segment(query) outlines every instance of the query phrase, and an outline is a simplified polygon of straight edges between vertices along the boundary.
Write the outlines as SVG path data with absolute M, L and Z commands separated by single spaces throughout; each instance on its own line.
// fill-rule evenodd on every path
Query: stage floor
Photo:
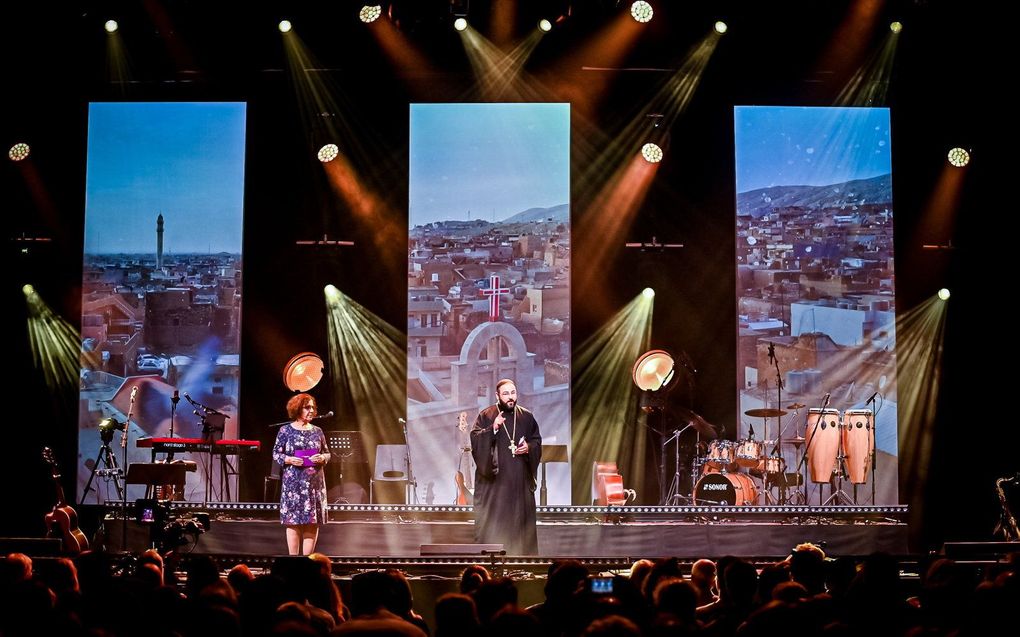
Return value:
M 634 559 L 644 557 L 716 557 L 729 554 L 747 557 L 783 557 L 799 542 L 822 543 L 831 555 L 863 555 L 878 551 L 901 555 L 908 553 L 906 506 L 644 507 L 539 507 L 538 535 L 540 556 L 551 557 Z M 330 505 L 330 522 L 321 528 L 317 550 L 331 556 L 357 558 L 418 558 L 423 545 L 460 545 L 473 543 L 472 507 L 441 506 Z M 173 503 L 171 518 L 186 519 L 201 510 L 211 515 L 210 529 L 198 536 L 192 553 L 218 555 L 279 555 L 286 552 L 283 528 L 278 520 L 278 505 L 262 503 Z M 127 550 L 142 550 L 150 545 L 151 526 L 131 520 L 128 524 Z M 105 526 L 109 545 L 120 549 L 123 525 L 119 517 L 119 507 L 107 505 Z

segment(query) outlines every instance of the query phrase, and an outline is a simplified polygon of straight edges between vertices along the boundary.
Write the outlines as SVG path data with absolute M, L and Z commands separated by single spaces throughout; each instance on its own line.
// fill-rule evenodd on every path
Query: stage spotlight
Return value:
M 20 142 L 13 145 L 9 150 L 8 156 L 13 161 L 21 161 L 27 158 L 30 153 L 30 148 L 28 144 Z
M 381 15 L 382 11 L 381 5 L 363 5 L 359 13 L 359 19 L 364 23 L 371 23 L 378 19 Z
M 458 17 L 454 22 L 454 28 L 458 31 L 463 31 L 467 28 L 468 24 L 466 19 L 462 17 Z
M 970 162 L 970 155 L 968 151 L 960 147 L 953 147 L 948 153 L 947 158 L 950 164 L 956 167 L 964 167 Z
M 674 376 L 674 359 L 669 353 L 663 350 L 651 350 L 639 357 L 635 363 L 632 372 L 633 383 L 643 392 L 639 405 L 642 410 L 648 412 L 658 411 L 664 408 L 667 391 L 672 388 L 670 383 Z
M 109 33 L 113 33 L 118 30 L 119 26 L 116 20 L 111 19 L 106 21 L 104 25 L 104 29 Z
M 30 296 L 34 294 L 35 292 L 34 287 L 30 284 L 25 284 L 22 289 L 25 296 Z
M 111 442 L 115 431 L 122 431 L 126 428 L 126 423 L 123 423 L 112 417 L 109 417 L 99 421 L 98 428 L 102 441 L 107 444 Z
M 649 3 L 644 0 L 639 0 L 632 3 L 630 11 L 632 18 L 639 23 L 647 23 L 652 19 L 654 12 L 653 8 L 650 3 Z
M 287 33 L 291 31 L 292 27 L 292 23 L 288 20 L 282 20 L 278 23 L 278 27 L 281 33 Z
M 324 374 L 324 363 L 320 356 L 311 352 L 302 352 L 292 357 L 285 366 L 283 372 L 283 378 L 285 386 L 292 391 L 297 392 L 310 391 L 320 382 Z
M 728 25 L 722 21 L 717 21 L 714 26 L 715 31 L 720 34 L 726 33 L 728 29 Z
M 644 144 L 641 149 L 642 156 L 648 163 L 659 163 L 663 158 L 663 150 L 655 143 L 650 142 Z
M 951 296 L 949 288 L 941 288 L 938 292 L 938 298 L 944 301 L 948 300 Z
M 894 34 L 898 34 L 902 31 L 903 27 L 902 23 L 898 21 L 895 21 L 890 24 L 889 28 Z
M 655 293 L 654 289 L 650 288 L 645 288 L 642 293 L 645 299 L 650 299 L 654 298 L 655 294 Z
M 544 18 L 539 21 L 538 26 L 539 30 L 543 32 L 549 32 L 552 28 L 552 24 L 550 20 Z
M 317 157 L 320 162 L 325 163 L 333 161 L 339 155 L 339 147 L 335 144 L 331 143 L 324 145 L 318 150 Z

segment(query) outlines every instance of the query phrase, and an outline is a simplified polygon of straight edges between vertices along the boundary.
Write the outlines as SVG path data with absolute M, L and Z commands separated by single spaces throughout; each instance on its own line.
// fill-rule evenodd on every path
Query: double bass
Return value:
M 76 555 L 89 549 L 88 539 L 78 527 L 78 519 L 76 511 L 66 503 L 60 480 L 61 476 L 51 449 L 44 446 L 43 458 L 50 466 L 56 490 L 56 503 L 52 511 L 46 515 L 44 520 L 46 525 L 48 537 L 54 537 L 62 539 L 65 552 Z

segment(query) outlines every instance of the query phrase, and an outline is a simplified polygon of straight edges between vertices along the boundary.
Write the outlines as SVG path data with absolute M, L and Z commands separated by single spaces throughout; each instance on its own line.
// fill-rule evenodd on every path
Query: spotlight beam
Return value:
M 590 495 L 590 468 L 595 461 L 616 461 L 621 468 L 627 482 L 642 495 L 652 486 L 643 484 L 642 468 L 646 452 L 645 415 L 639 409 L 639 395 L 632 383 L 631 372 L 635 360 L 650 347 L 654 298 L 641 293 L 621 309 L 600 329 L 581 345 L 574 360 L 573 392 L 576 399 L 572 416 L 572 437 L 575 442 L 572 451 L 572 501 L 576 504 L 587 503 Z

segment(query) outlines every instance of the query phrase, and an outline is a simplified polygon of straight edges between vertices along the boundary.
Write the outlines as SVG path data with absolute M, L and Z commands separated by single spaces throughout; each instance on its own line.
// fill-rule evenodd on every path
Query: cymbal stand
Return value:
M 793 500 L 794 497 L 799 496 L 800 502 L 797 503 L 801 505 L 806 505 L 806 495 L 800 491 L 795 486 L 793 496 L 789 496 L 789 500 Z M 799 453 L 799 446 L 804 443 L 796 438 L 796 426 L 795 424 L 794 437 L 790 442 L 795 448 L 794 457 Z M 782 472 L 783 476 L 782 483 L 783 488 L 789 488 L 786 471 L 786 467 L 781 464 Z M 791 407 L 795 407 L 794 412 L 791 417 L 791 422 L 796 422 L 799 415 L 800 405 L 791 405 Z M 785 429 L 785 425 L 783 425 L 780 417 L 780 429 L 779 440 L 781 441 L 782 437 L 782 433 Z M 779 442 L 777 446 L 783 459 L 783 463 L 785 463 L 785 457 Z M 803 485 L 804 477 L 800 472 L 800 468 L 798 465 L 796 474 L 799 475 Z M 788 501 L 787 504 L 793 503 Z
M 674 430 L 671 436 L 663 442 L 663 454 L 665 454 L 665 448 L 670 442 L 674 442 L 674 470 L 675 468 L 674 476 L 663 502 L 663 506 L 677 506 L 686 496 L 681 495 L 680 490 L 679 438 L 682 433 L 693 425 L 689 423 L 681 429 Z

